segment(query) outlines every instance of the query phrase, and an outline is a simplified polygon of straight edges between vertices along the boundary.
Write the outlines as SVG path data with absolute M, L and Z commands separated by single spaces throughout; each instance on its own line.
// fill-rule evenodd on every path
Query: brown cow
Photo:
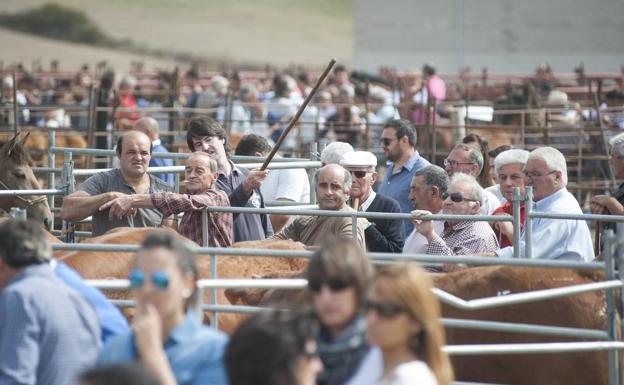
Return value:
M 508 384 L 547 384 L 551 385 L 588 384 L 608 384 L 607 354 L 603 352 L 585 352 L 581 353 L 528 354 L 452 356 L 456 380 Z M 434 275 L 434 286 L 466 300 L 596 282 L 605 278 L 600 274 L 561 269 L 547 269 L 494 266 L 471 268 L 447 274 Z M 536 302 L 475 311 L 463 311 L 443 304 L 443 317 L 448 318 L 476 319 L 491 321 L 524 323 L 605 330 L 606 324 L 604 292 L 592 292 L 584 294 Z M 582 339 L 447 328 L 447 345 L 472 344 L 490 344 L 534 342 L 557 342 L 578 341 Z M 251 291 L 237 290 L 228 290 L 226 294 L 231 302 L 252 305 L 274 305 L 278 301 L 282 307 L 286 298 L 290 299 L 289 304 L 301 301 L 304 292 L 255 290 Z

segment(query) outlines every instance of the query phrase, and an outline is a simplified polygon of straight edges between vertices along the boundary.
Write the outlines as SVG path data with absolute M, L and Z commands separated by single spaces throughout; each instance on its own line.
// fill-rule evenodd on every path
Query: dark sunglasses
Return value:
M 308 284 L 309 287 L 312 292 L 316 293 L 320 292 L 323 285 L 327 285 L 331 291 L 340 291 L 345 289 L 351 285 L 347 282 L 340 279 L 330 279 L 325 281 L 309 281 Z
M 391 303 L 387 303 L 377 302 L 370 300 L 366 300 L 364 303 L 364 308 L 366 312 L 374 311 L 382 318 L 390 319 L 395 317 L 401 313 L 406 311 L 404 307 L 396 304 Z
M 381 141 L 383 145 L 387 146 L 395 140 L 398 140 L 398 138 L 381 138 Z
M 460 193 L 452 193 L 444 192 L 442 195 L 442 199 L 445 200 L 449 197 L 454 202 L 458 202 L 466 201 L 477 202 L 478 200 L 463 197 Z
M 356 178 L 360 179 L 365 177 L 368 173 L 367 171 L 350 171 L 351 174 Z
M 145 274 L 142 270 L 135 269 L 130 271 L 128 278 L 130 282 L 130 287 L 133 289 L 138 289 L 143 287 L 146 279 Z M 158 271 L 151 274 L 151 281 L 153 286 L 159 289 L 166 289 L 169 284 L 169 276 L 166 272 Z

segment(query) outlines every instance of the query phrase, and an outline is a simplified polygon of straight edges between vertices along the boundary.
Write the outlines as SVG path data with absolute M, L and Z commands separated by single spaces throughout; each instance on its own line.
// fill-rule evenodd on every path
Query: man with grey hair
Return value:
M 330 164 L 339 164 L 345 154 L 349 153 L 354 151 L 353 147 L 348 143 L 342 142 L 333 142 L 326 146 L 321 153 L 320 160 L 323 166 Z
M 484 163 L 483 157 L 480 151 L 471 146 L 464 144 L 457 144 L 444 161 L 444 166 L 449 176 L 452 177 L 457 173 L 462 173 L 473 176 L 475 179 L 479 175 L 483 167 Z M 481 214 L 486 215 L 492 214 L 494 210 L 500 206 L 500 202 L 494 194 L 483 189 L 483 194 L 484 198 L 481 207 Z
M 444 200 L 442 197 L 447 191 L 449 179 L 445 170 L 438 166 L 434 165 L 429 165 L 417 171 L 412 179 L 409 197 L 417 210 L 426 210 L 435 214 L 441 214 Z M 403 253 L 413 253 L 420 254 L 425 253 L 428 245 L 428 240 L 420 233 L 415 228 L 405 241 L 403 249 Z M 433 230 L 437 234 L 442 234 L 444 227 L 444 221 L 432 221 Z M 418 211 L 412 211 L 414 215 Z
M 354 239 L 364 250 L 365 246 L 364 230 L 369 224 L 365 218 L 357 218 L 357 235 L 353 238 L 351 217 L 303 216 L 296 219 L 278 233 L 268 239 L 281 240 L 289 239 L 300 242 L 307 246 L 319 246 L 331 238 L 341 238 Z M 346 204 L 352 184 L 351 173 L 341 166 L 334 164 L 330 164 L 318 169 L 314 176 L 314 182 L 316 190 L 316 194 L 320 210 L 329 210 L 345 212 L 355 211 Z
M 208 224 L 208 245 L 203 244 L 202 209 L 206 207 L 230 207 L 229 200 L 226 193 L 214 187 L 218 169 L 216 161 L 204 152 L 194 152 L 187 161 L 185 177 L 187 194 L 181 194 L 170 192 L 153 192 L 149 194 L 141 194 L 123 195 L 102 205 L 99 210 L 109 210 L 109 217 L 125 216 L 139 208 L 150 208 L 159 210 L 165 217 L 173 214 L 184 213 L 178 228 L 179 233 L 195 242 L 200 246 L 221 247 L 227 247 L 232 244 L 233 236 L 233 218 L 231 213 L 219 212 L 207 212 Z
M 624 183 L 622 183 L 612 192 L 611 196 L 605 195 L 597 195 L 592 198 L 590 205 L 591 213 L 598 214 L 624 215 Z M 624 133 L 621 133 L 610 140 L 610 162 L 612 166 L 614 177 L 619 180 L 624 179 Z M 613 223 L 606 223 L 606 228 L 614 228 Z
M 531 211 L 557 214 L 584 214 L 574 196 L 566 190 L 567 172 L 566 161 L 562 153 L 553 147 L 542 147 L 534 150 L 530 153 L 524 170 L 526 186 L 531 186 L 533 190 L 533 199 L 535 203 Z M 568 220 L 541 218 L 530 221 L 532 236 L 530 240 L 533 246 L 530 258 L 555 259 L 590 261 L 594 259 L 591 235 L 586 220 Z M 509 246 L 496 251 L 497 256 L 504 258 L 513 258 L 513 247 Z M 520 241 L 520 254 L 524 256 L 526 241 L 524 231 Z
M 446 221 L 442 234 L 438 235 L 434 230 L 432 220 L 423 220 L 422 217 L 432 212 L 424 210 L 417 210 L 412 213 L 416 230 L 427 239 L 428 244 L 425 250 L 426 254 L 437 255 L 466 255 L 493 252 L 498 249 L 498 243 L 491 227 L 487 222 L 477 221 L 456 221 L 450 220 Z M 478 215 L 483 197 L 483 190 L 474 177 L 462 173 L 458 173 L 451 177 L 447 192 L 442 195 L 444 199 L 443 208 L 443 214 L 460 215 Z M 448 269 L 453 270 L 449 265 Z
M 100 341 L 100 329 L 96 314 L 77 292 L 69 288 L 56 277 L 50 262 L 51 250 L 44 232 L 40 226 L 32 222 L 9 219 L 0 224 L 0 384 L 66 385 L 75 383 L 79 374 L 94 365 Z

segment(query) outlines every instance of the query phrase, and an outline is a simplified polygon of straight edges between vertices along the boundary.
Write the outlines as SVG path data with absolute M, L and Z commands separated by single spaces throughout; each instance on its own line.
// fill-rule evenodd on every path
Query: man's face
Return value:
M 560 187 L 560 183 L 561 173 L 558 171 L 550 171 L 545 161 L 539 158 L 529 158 L 525 167 L 524 174 L 525 172 L 525 182 L 526 186 L 533 186 L 533 197 L 534 201 L 538 201 L 548 196 L 557 191 Z
M 525 191 L 524 174 L 524 167 L 522 163 L 512 163 L 501 167 L 498 174 L 498 179 L 500 186 L 501 192 L 507 201 L 511 202 L 513 194 L 513 188 L 516 187 L 520 188 L 520 194 L 524 195 Z
M 344 191 L 344 174 L 341 168 L 336 167 L 326 166 L 319 173 L 316 188 L 316 193 L 319 204 L 319 208 L 322 210 L 338 210 L 342 208 L 346 201 L 347 192 Z
M 372 189 L 372 185 L 374 184 L 377 177 L 377 173 L 373 171 L 370 167 L 347 167 L 347 170 L 351 173 L 352 179 L 352 186 L 349 194 L 352 199 L 359 198 L 361 203 L 363 198 L 368 196 Z
M 413 203 L 415 208 L 421 210 L 428 210 L 432 211 L 431 204 L 431 193 L 432 195 L 431 187 L 426 186 L 424 182 L 424 176 L 422 175 L 413 177 L 410 186 L 409 200 Z
M 612 165 L 614 173 L 614 176 L 619 179 L 624 179 L 624 156 L 619 156 L 613 151 L 611 151 L 610 161 Z
M 202 156 L 193 156 L 188 159 L 185 170 L 186 189 L 188 193 L 195 194 L 206 191 L 211 188 L 215 180 L 215 175 L 211 170 L 209 160 Z
M 199 151 L 207 153 L 209 156 L 220 163 L 226 162 L 227 158 L 224 145 L 226 140 L 220 138 L 216 136 L 206 136 L 199 138 L 193 138 L 193 147 L 194 151 Z
M 150 149 L 150 142 L 146 135 L 140 134 L 142 135 L 129 135 L 123 139 L 122 145 L 121 154 L 117 154 L 120 160 L 120 166 L 124 174 L 133 177 L 139 177 L 145 175 L 151 158 Z
M 472 190 L 469 185 L 462 182 L 458 182 L 450 185 L 447 191 L 448 195 L 443 204 L 443 214 L 466 215 L 476 215 L 480 210 L 480 204 L 477 202 L 467 200 L 467 199 L 474 200 Z M 453 200 L 453 197 L 458 197 L 461 196 L 461 201 L 457 202 Z M 456 222 L 447 221 L 451 224 Z
M 403 154 L 403 151 L 400 146 L 400 138 L 397 138 L 395 128 L 388 127 L 383 130 L 381 140 L 381 145 L 384 155 L 386 159 L 393 162 L 399 160 Z
M 458 172 L 464 173 L 469 175 L 476 176 L 478 172 L 478 167 L 469 157 L 469 152 L 462 149 L 453 149 L 444 162 L 445 169 L 450 177 L 451 176 Z

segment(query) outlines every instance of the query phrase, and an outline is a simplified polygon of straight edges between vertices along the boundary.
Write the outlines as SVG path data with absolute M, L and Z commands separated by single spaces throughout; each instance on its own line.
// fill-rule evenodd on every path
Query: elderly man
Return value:
M 349 195 L 354 209 L 366 212 L 376 212 L 397 213 L 401 212 L 399 204 L 393 199 L 374 192 L 372 186 L 377 178 L 376 166 L 377 160 L 374 154 L 362 150 L 345 154 L 340 164 L 352 174 L 352 184 Z M 387 219 L 373 219 L 365 230 L 365 238 L 368 251 L 375 252 L 385 252 L 400 253 L 403 247 L 404 237 L 401 222 L 397 220 Z
M 150 139 L 152 143 L 152 154 L 157 153 L 168 153 L 168 151 L 161 143 L 159 135 L 159 126 L 157 121 L 151 117 L 143 117 L 134 122 L 134 129 L 147 135 Z M 173 166 L 173 159 L 151 157 L 149 164 L 149 167 L 160 167 Z M 157 177 L 172 185 L 174 184 L 174 177 L 173 173 L 164 173 L 162 174 L 153 174 Z
M 466 144 L 457 144 L 444 161 L 444 165 L 447 172 L 450 177 L 454 176 L 457 173 L 463 173 L 477 178 L 483 167 L 484 161 L 483 156 L 480 151 Z M 486 215 L 492 214 L 496 208 L 500 207 L 500 202 L 494 194 L 483 189 L 483 202 L 481 208 L 481 214 Z
M 417 210 L 425 210 L 435 214 L 441 214 L 444 200 L 442 197 L 447 192 L 448 186 L 448 175 L 445 170 L 438 166 L 434 165 L 429 165 L 417 171 L 412 180 L 409 198 L 413 203 Z M 415 228 L 405 241 L 403 253 L 407 253 L 424 254 L 428 245 L 428 240 L 420 233 Z M 433 221 L 432 226 L 435 233 L 439 235 L 444 231 L 444 221 Z M 417 214 L 416 211 L 411 213 Z
M 320 159 L 322 166 L 329 164 L 339 164 L 345 154 L 350 153 L 354 151 L 352 146 L 348 143 L 342 142 L 332 142 L 324 148 L 320 155 Z
M 493 212 L 493 215 L 512 215 L 512 200 L 514 187 L 518 187 L 522 196 L 525 194 L 524 173 L 524 168 L 529 156 L 529 152 L 524 150 L 516 149 L 512 149 L 501 153 L 495 158 L 495 171 L 502 195 L 505 199 L 505 202 Z M 493 225 L 500 247 L 504 248 L 512 245 L 513 235 L 513 226 L 511 222 L 494 222 Z M 525 206 L 523 202 L 520 206 L 520 221 L 523 225 L 525 217 Z
M 533 186 L 534 212 L 540 212 L 560 214 L 582 214 L 582 210 L 573 195 L 566 190 L 567 174 L 566 161 L 562 153 L 551 147 L 543 147 L 533 150 L 530 154 L 524 170 L 526 186 Z M 531 241 L 533 246 L 531 258 L 558 259 L 590 261 L 594 259 L 594 254 L 590 232 L 586 222 L 582 220 L 536 219 L 531 221 L 532 236 Z M 495 252 L 500 257 L 509 258 L 513 257 L 513 249 L 510 245 Z M 521 253 L 524 253 L 526 240 L 523 232 L 520 245 Z
M 226 132 L 217 121 L 208 117 L 198 117 L 193 119 L 188 123 L 187 144 L 191 151 L 203 151 L 216 161 L 218 168 L 217 172 L 216 187 L 227 194 L 232 207 L 242 207 L 261 208 L 265 207 L 263 196 L 259 189 L 262 183 L 268 175 L 268 171 L 253 170 L 249 171 L 233 164 L 229 158 L 229 151 Z M 274 233 L 271 224 L 266 214 L 234 214 L 234 242 L 264 239 Z
M 271 237 L 271 239 L 290 239 L 301 242 L 307 246 L 318 246 L 324 243 L 328 238 L 353 238 L 351 217 L 307 216 L 298 218 L 279 232 Z M 346 203 L 352 183 L 351 174 L 340 165 L 329 164 L 316 171 L 314 178 L 316 193 L 320 209 L 347 212 L 354 212 Z M 365 248 L 364 235 L 364 230 L 368 225 L 368 221 L 363 218 L 358 218 L 356 240 L 360 247 Z
M 622 183 L 612 192 L 611 196 L 605 195 L 597 195 L 592 198 L 590 205 L 591 213 L 598 214 L 624 215 L 624 183 Z M 624 179 L 624 132 L 610 139 L 610 162 L 613 168 L 614 176 L 615 178 L 620 180 Z M 609 223 L 607 225 L 608 228 L 614 228 L 613 224 Z
M 100 339 L 100 329 L 96 315 L 91 307 L 78 294 L 56 278 L 50 263 L 51 251 L 42 228 L 35 223 L 10 219 L 0 224 L 0 384 L 67 385 L 76 383 L 78 375 L 95 363 Z
M 228 196 L 223 192 L 214 188 L 217 170 L 217 163 L 205 153 L 196 152 L 187 160 L 185 170 L 186 190 L 189 194 L 179 194 L 171 192 L 157 192 L 149 194 L 136 194 L 122 196 L 106 203 L 100 207 L 100 211 L 108 210 L 110 218 L 128 215 L 131 211 L 141 208 L 154 208 L 160 211 L 165 217 L 173 214 L 184 213 L 179 225 L 178 232 L 203 247 L 202 226 L 202 209 L 206 207 L 229 207 Z M 232 214 L 221 212 L 208 212 L 208 247 L 226 247 L 232 245 Z
M 417 142 L 417 137 L 416 132 L 411 123 L 405 120 L 393 120 L 386 124 L 381 136 L 381 143 L 384 155 L 388 162 L 385 177 L 378 190 L 378 192 L 396 200 L 399 204 L 403 213 L 408 213 L 412 211 L 413 207 L 409 199 L 410 183 L 416 171 L 430 164 L 427 160 L 421 157 L 415 149 Z M 404 234 L 410 234 L 413 228 L 412 221 L 406 220 L 403 223 Z
M 481 253 L 493 252 L 498 249 L 498 243 L 492 229 L 488 223 L 476 221 L 446 221 L 442 234 L 438 235 L 435 231 L 431 220 L 420 219 L 425 215 L 432 213 L 424 210 L 415 210 L 413 214 L 416 230 L 426 238 L 428 243 L 425 253 L 435 255 L 467 255 Z M 483 190 L 473 177 L 462 173 L 458 173 L 452 177 L 447 191 L 443 196 L 444 200 L 443 209 L 443 214 L 462 215 L 478 215 L 483 197 Z
M 60 214 L 64 220 L 77 221 L 92 215 L 93 236 L 102 235 L 112 228 L 121 227 L 142 227 L 159 226 L 163 218 L 162 213 L 155 209 L 142 208 L 125 216 L 110 217 L 108 212 L 98 210 L 102 205 L 109 201 L 125 195 L 151 193 L 162 191 L 172 191 L 172 187 L 161 180 L 148 174 L 147 170 L 151 155 L 152 146 L 149 138 L 143 133 L 136 131 L 129 131 L 118 139 L 116 151 L 121 167 L 95 174 L 82 183 L 77 191 L 64 198 Z

